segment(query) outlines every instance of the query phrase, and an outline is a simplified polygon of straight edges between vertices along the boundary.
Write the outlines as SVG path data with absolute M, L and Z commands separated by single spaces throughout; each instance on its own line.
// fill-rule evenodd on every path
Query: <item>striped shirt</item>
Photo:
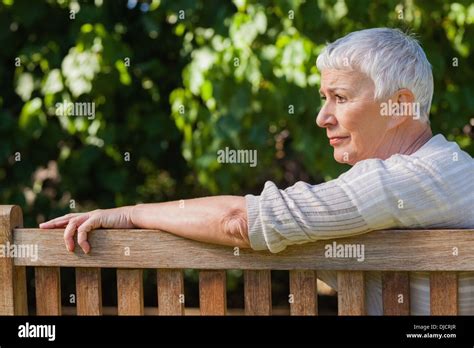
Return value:
M 268 250 L 276 254 L 290 245 L 351 236 L 375 230 L 396 228 L 453 229 L 474 229 L 474 160 L 455 143 L 447 141 L 443 135 L 436 135 L 411 155 L 395 154 L 386 160 L 369 159 L 358 162 L 348 171 L 333 180 L 317 185 L 311 185 L 300 181 L 285 190 L 278 189 L 273 182 L 267 181 L 260 196 L 246 195 L 249 237 L 251 246 L 254 250 Z M 429 276 L 427 272 L 410 272 L 411 315 L 430 315 Z M 383 314 L 381 272 L 366 272 L 366 310 L 369 315 L 379 315 Z M 459 272 L 459 313 L 474 315 L 474 272 Z M 318 271 L 318 277 L 337 290 L 336 271 Z

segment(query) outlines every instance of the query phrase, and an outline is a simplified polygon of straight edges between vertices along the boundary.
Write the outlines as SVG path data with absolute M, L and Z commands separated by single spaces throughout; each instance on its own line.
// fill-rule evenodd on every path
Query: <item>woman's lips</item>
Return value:
M 350 137 L 333 137 L 329 138 L 330 145 L 338 145 L 345 141 L 345 140 L 349 138 Z

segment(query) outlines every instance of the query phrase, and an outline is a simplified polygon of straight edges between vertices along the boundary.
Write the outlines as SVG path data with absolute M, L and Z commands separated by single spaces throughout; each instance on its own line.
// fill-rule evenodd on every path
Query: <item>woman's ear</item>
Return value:
M 408 89 L 404 88 L 395 92 L 387 101 L 382 103 L 387 105 L 381 105 L 381 112 L 382 116 L 389 117 L 388 124 L 388 129 L 393 129 L 398 127 L 402 124 L 410 119 L 420 119 L 420 109 L 419 104 L 415 103 L 415 97 L 413 93 Z
M 411 108 L 415 102 L 415 97 L 411 90 L 404 88 L 401 89 L 399 89 L 395 94 L 397 97 L 397 101 L 400 103 L 411 104 Z

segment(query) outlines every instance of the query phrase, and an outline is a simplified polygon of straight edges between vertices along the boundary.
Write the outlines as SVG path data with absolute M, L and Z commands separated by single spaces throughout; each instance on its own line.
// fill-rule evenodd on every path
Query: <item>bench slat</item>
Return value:
M 0 315 L 28 315 L 26 284 L 26 268 L 13 265 L 20 258 L 0 257 Z M 15 205 L 2 205 L 0 208 L 0 245 L 17 244 L 14 240 L 14 229 L 23 226 L 23 216 L 21 208 Z
M 382 277 L 383 310 L 384 315 L 410 315 L 410 291 L 409 272 L 383 272 Z
M 301 270 L 289 270 L 290 292 L 290 310 L 290 315 L 317 315 L 317 274 L 315 271 Z
M 143 278 L 143 270 L 139 269 L 130 270 L 126 269 L 117 269 L 117 281 L 118 303 L 118 315 L 144 315 Z
M 245 309 L 245 315 L 271 315 L 272 311 L 271 281 L 271 270 L 244 270 L 244 287 Z
M 77 315 L 102 315 L 102 302 L 101 279 L 101 272 L 100 268 L 76 268 L 76 287 Z
M 35 282 L 36 304 L 36 315 L 48 315 L 61 316 L 61 294 L 60 271 L 60 267 L 35 267 Z
M 160 269 L 158 272 L 157 286 L 158 296 L 159 315 L 184 315 L 184 282 L 182 270 L 168 269 Z
M 199 275 L 199 289 L 200 307 L 201 315 L 226 315 L 226 272 L 221 270 L 217 271 L 200 270 Z
M 430 275 L 430 303 L 431 315 L 458 315 L 458 291 L 457 272 L 432 272 Z
M 365 295 L 364 272 L 358 271 L 337 271 L 338 291 L 338 315 L 365 315 Z

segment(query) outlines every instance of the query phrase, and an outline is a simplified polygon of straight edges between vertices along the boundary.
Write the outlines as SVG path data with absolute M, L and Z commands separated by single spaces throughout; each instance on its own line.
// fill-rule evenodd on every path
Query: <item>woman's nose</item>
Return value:
M 327 128 L 329 126 L 334 125 L 338 122 L 337 121 L 332 110 L 328 107 L 327 103 L 325 103 L 320 110 L 316 118 L 316 123 L 319 127 L 323 128 Z

